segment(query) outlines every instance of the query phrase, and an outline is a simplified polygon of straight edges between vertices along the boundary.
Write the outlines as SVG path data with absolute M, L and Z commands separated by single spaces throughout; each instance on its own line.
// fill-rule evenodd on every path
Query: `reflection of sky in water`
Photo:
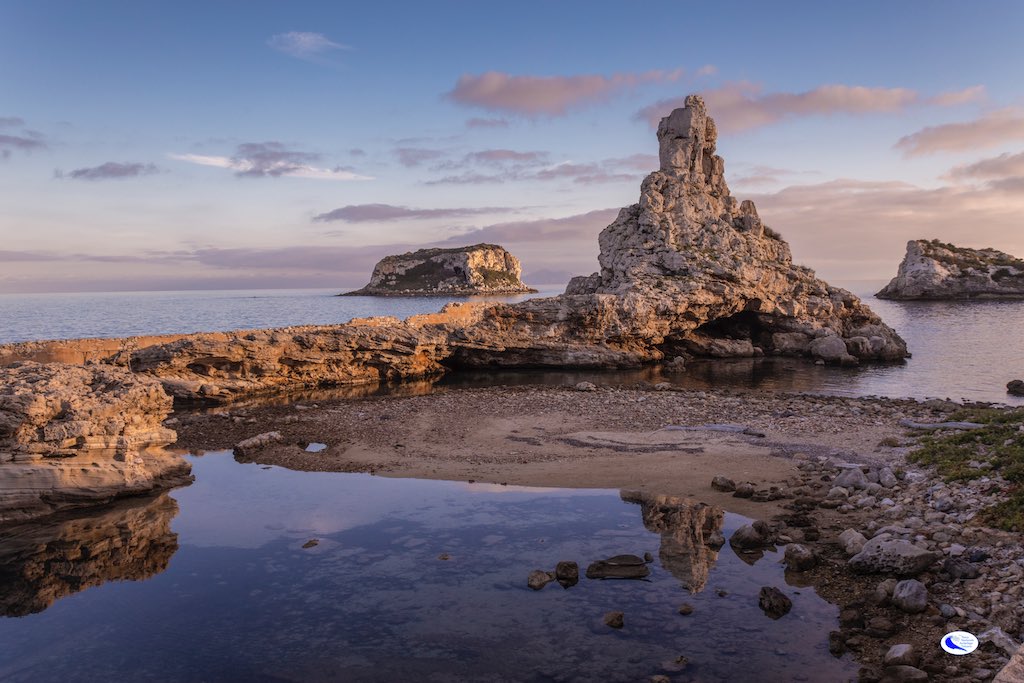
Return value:
M 466 484 L 381 478 L 365 475 L 304 473 L 235 463 L 223 453 L 193 459 L 198 482 L 174 493 L 181 511 L 171 524 L 180 545 L 167 570 L 142 582 L 112 582 L 66 597 L 38 615 L 0 620 L 0 677 L 15 680 L 482 680 L 642 680 L 659 672 L 692 681 L 842 680 L 856 668 L 827 654 L 827 633 L 836 627 L 836 609 L 816 597 L 811 589 L 786 586 L 777 552 L 748 567 L 726 546 L 720 551 L 705 591 L 692 595 L 656 561 L 649 581 L 589 581 L 564 591 L 555 583 L 536 593 L 526 588 L 526 575 L 534 568 L 552 569 L 558 560 L 589 561 L 625 552 L 658 556 L 660 536 L 643 528 L 640 506 L 620 501 L 616 491 L 537 490 L 506 486 L 498 493 Z M 766 618 L 756 604 L 762 585 L 777 585 L 794 599 L 793 612 L 776 622 Z M 626 613 L 626 628 L 615 632 L 600 622 L 609 609 Z M 723 531 L 727 536 L 745 520 L 727 513 Z M 683 601 L 694 604 L 694 615 L 682 618 L 676 610 Z M 672 671 L 680 654 L 691 662 L 682 674 Z M 321 540 L 315 548 L 300 548 L 309 537 Z

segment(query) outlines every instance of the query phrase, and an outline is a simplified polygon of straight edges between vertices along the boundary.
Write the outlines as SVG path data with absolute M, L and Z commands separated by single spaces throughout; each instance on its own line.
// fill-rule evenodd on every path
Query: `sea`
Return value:
M 872 294 L 884 285 L 884 281 L 837 282 L 856 294 L 906 339 L 913 356 L 902 364 L 867 364 L 854 368 L 820 367 L 801 361 L 770 359 L 692 363 L 690 373 L 656 378 L 695 388 L 731 387 L 855 396 L 877 396 L 1024 404 L 1024 399 L 1007 395 L 1006 382 L 1024 377 L 1024 301 L 926 302 L 896 302 L 875 299 Z M 235 290 L 231 291 L 203 291 L 0 295 L 0 343 L 48 339 L 128 336 L 342 323 L 354 318 L 374 316 L 404 317 L 438 311 L 449 301 L 466 301 L 470 298 L 416 297 L 339 297 L 336 290 Z M 519 372 L 458 379 L 467 382 L 562 383 L 584 376 L 600 384 L 624 384 L 637 381 L 637 373 L 570 373 L 560 372 Z M 507 297 L 472 297 L 476 300 L 517 301 L 532 297 L 557 295 L 563 286 L 546 286 L 536 294 Z

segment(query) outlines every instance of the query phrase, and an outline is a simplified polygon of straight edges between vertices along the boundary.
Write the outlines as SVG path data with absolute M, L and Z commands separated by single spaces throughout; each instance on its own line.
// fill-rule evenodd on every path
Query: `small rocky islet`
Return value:
M 524 294 L 538 291 L 522 283 L 520 261 L 501 246 L 482 243 L 465 247 L 423 249 L 399 255 L 387 256 L 375 265 L 369 283 L 358 290 L 347 292 L 341 296 L 455 296 Z
M 162 449 L 177 438 L 168 422 L 188 433 L 225 420 L 172 409 L 197 402 L 229 404 L 282 390 L 424 378 L 463 368 L 612 368 L 671 362 L 680 368 L 692 357 L 726 358 L 789 355 L 835 364 L 900 361 L 908 355 L 906 343 L 858 298 L 817 278 L 811 270 L 793 263 L 787 243 L 762 221 L 753 203 L 732 197 L 716 150 L 717 130 L 700 97 L 692 96 L 658 126 L 660 168 L 644 179 L 639 203 L 624 208 L 600 236 L 600 271 L 571 281 L 563 295 L 514 303 L 451 304 L 438 313 L 401 320 L 375 317 L 340 325 L 115 340 L 25 343 L 0 349 L 0 524 L 189 482 L 188 463 Z M 743 529 L 732 548 L 756 561 L 760 546 L 785 545 L 788 569 L 809 575 L 819 593 L 843 607 L 838 630 L 828 638 L 834 655 L 852 652 L 864 666 L 860 680 L 1020 680 L 1024 628 L 1021 476 L 1024 448 L 1024 419 L 1014 411 L 989 408 L 974 427 L 934 430 L 905 426 L 882 462 L 866 463 L 841 452 L 809 455 L 778 444 L 779 454 L 794 459 L 802 475 L 757 497 L 759 482 L 736 483 L 753 504 L 780 505 L 785 509 Z M 981 634 L 983 645 L 976 658 L 951 661 L 935 654 L 938 633 L 962 628 Z M 248 431 L 242 455 L 260 461 L 286 440 L 287 428 L 269 433 L 243 418 L 230 426 Z M 911 421 L 967 422 L 969 406 L 908 403 L 896 410 Z M 787 618 L 786 596 L 770 585 L 759 596 L 766 614 Z M 632 558 L 607 558 L 605 570 L 639 574 L 649 566 Z M 886 401 L 861 400 L 854 421 L 892 408 Z M 559 391 L 557 401 L 578 403 L 606 392 L 596 387 L 591 392 Z M 1015 264 L 986 272 L 989 280 L 1004 283 L 1022 272 Z M 705 493 L 722 495 L 739 473 L 725 471 Z M 733 439 L 773 438 L 757 424 L 728 435 Z M 663 386 L 657 393 L 701 405 L 716 398 L 669 391 Z M 706 576 L 707 563 L 689 561 L 694 590 Z M 792 396 L 764 398 L 768 415 Z M 652 524 L 671 512 L 663 505 L 651 507 Z M 557 570 L 534 575 L 534 583 L 560 578 Z M 610 614 L 611 627 L 627 624 L 629 615 Z M 709 535 L 708 558 L 722 546 Z M 637 400 L 630 409 L 635 413 L 648 409 Z M 807 415 L 820 428 L 820 415 Z M 572 570 L 561 567 L 567 584 Z
M 975 249 L 958 246 L 935 239 L 925 240 L 921 239 L 908 242 L 905 256 L 899 266 L 897 275 L 875 296 L 882 299 L 905 300 L 969 300 L 1024 299 L 1024 260 L 995 249 Z

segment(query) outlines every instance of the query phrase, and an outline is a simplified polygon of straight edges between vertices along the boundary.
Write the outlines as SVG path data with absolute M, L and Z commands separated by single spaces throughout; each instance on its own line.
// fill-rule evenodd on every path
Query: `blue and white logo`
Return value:
M 941 647 L 948 653 L 955 655 L 966 655 L 976 650 L 979 644 L 978 638 L 969 632 L 959 631 L 955 631 L 946 634 L 941 641 Z

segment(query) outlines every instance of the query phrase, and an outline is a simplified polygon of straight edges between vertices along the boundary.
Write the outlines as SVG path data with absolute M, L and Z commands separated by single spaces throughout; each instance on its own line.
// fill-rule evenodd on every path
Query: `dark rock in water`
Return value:
M 829 653 L 836 657 L 839 657 L 845 653 L 846 649 L 844 635 L 839 631 L 831 631 L 829 634 Z
M 802 572 L 812 568 L 818 564 L 818 557 L 812 549 L 800 544 L 792 543 L 786 546 L 784 560 L 787 569 L 796 572 Z
M 317 546 L 320 542 L 316 539 L 310 539 L 302 545 L 302 548 L 305 549 L 311 548 Z
M 1011 381 L 1007 385 L 1007 392 L 1012 395 L 1019 396 L 1024 396 L 1024 380 L 1016 379 Z
M 555 578 L 552 573 L 541 570 L 533 570 L 528 577 L 528 587 L 536 591 L 543 588 Z
M 578 563 L 571 561 L 561 561 L 556 564 L 555 578 L 564 589 L 577 584 L 579 579 L 579 572 Z
M 732 492 L 736 490 L 736 485 L 734 481 L 722 475 L 717 475 L 712 479 L 711 486 L 713 489 L 724 492 Z
M 759 605 L 766 615 L 773 619 L 779 619 L 790 611 L 792 607 L 792 601 L 778 589 L 774 587 L 762 587 L 759 594 Z
M 622 554 L 603 560 L 595 561 L 588 566 L 586 573 L 587 579 L 636 579 L 648 577 L 650 571 L 643 559 L 637 555 Z
M 649 563 L 653 562 L 653 557 L 652 553 L 648 552 L 645 552 L 643 558 L 645 562 L 645 563 Z
M 757 521 L 750 525 L 744 525 L 735 531 L 729 540 L 730 545 L 739 549 L 760 549 L 772 545 L 771 533 L 766 524 L 761 521 Z
M 624 616 L 623 612 L 617 611 L 612 611 L 604 614 L 604 623 L 611 628 L 621 629 L 624 625 Z
M 693 613 L 694 609 L 693 605 L 687 603 L 683 603 L 678 609 L 678 613 L 684 616 L 687 616 Z
M 347 295 L 397 296 L 531 293 L 536 291 L 521 283 L 521 267 L 519 261 L 502 247 L 490 244 L 479 244 L 465 247 L 446 249 L 434 248 L 386 257 L 375 266 L 368 285 Z

